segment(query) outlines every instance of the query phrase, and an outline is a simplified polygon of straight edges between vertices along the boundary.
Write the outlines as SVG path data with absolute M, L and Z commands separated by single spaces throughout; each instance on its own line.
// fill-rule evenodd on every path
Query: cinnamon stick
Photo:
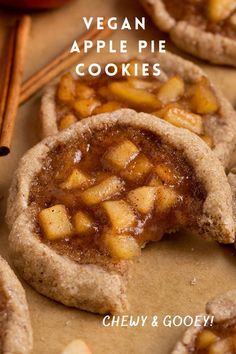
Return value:
M 104 30 L 98 30 L 94 27 L 88 32 L 80 37 L 77 41 L 78 45 L 80 49 L 80 53 L 70 53 L 70 46 L 51 62 L 35 74 L 22 85 L 20 100 L 20 103 L 23 103 L 46 84 L 53 79 L 72 66 L 77 63 L 79 58 L 80 58 L 84 55 L 83 48 L 83 44 L 85 40 L 91 40 L 104 39 L 109 35 L 111 31 L 108 27 L 106 20 L 104 23 Z
M 8 74 L 4 81 L 3 86 L 3 92 L 5 92 L 4 99 L 2 103 L 4 106 L 2 109 L 2 126 L 0 134 L 0 156 L 7 155 L 10 151 L 12 137 L 20 96 L 21 86 L 23 71 L 25 56 L 26 49 L 29 33 L 30 28 L 31 20 L 29 16 L 23 16 L 20 20 L 16 22 L 15 29 L 14 41 L 13 48 L 11 44 L 8 54 L 8 60 L 7 67 Z M 10 42 L 13 40 L 10 38 Z
M 12 67 L 14 54 L 14 49 L 16 33 L 16 26 L 13 26 L 9 31 L 9 39 L 7 44 L 3 51 L 4 52 L 6 53 L 5 59 L 5 61 L 3 57 L 4 62 L 2 64 L 5 70 L 2 70 L 1 75 L 1 83 L 2 81 L 0 96 L 0 133 L 1 133 L 5 108 L 7 99 L 9 84 L 10 84 L 10 80 Z

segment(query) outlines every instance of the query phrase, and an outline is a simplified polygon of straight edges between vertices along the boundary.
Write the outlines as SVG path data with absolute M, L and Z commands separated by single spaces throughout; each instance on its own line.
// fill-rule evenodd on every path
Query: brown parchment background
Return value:
M 156 244 L 149 245 L 143 252 L 142 256 L 134 265 L 131 271 L 128 292 L 131 305 L 129 315 L 149 315 L 148 324 L 143 328 L 102 327 L 102 317 L 81 311 L 65 307 L 38 294 L 24 283 L 29 304 L 34 332 L 34 354 L 59 354 L 67 343 L 76 338 L 82 338 L 88 343 L 94 354 L 119 354 L 128 353 L 163 354 L 168 353 L 183 331 L 184 327 L 178 328 L 153 327 L 149 324 L 153 315 L 163 316 L 167 314 L 194 315 L 202 312 L 206 301 L 211 297 L 219 293 L 236 287 L 236 255 L 231 247 L 218 245 L 213 242 L 201 240 L 196 236 L 181 233 Z M 33 22 L 26 62 L 24 77 L 27 78 L 59 53 L 85 30 L 81 16 L 113 16 L 122 17 L 127 16 L 132 17 L 145 15 L 142 9 L 136 0 L 77 0 L 70 2 L 66 7 L 48 12 L 32 13 Z M 8 259 L 7 252 L 7 241 L 8 231 L 4 221 L 5 208 L 9 185 L 19 159 L 27 149 L 34 145 L 38 140 L 38 129 L 37 122 L 41 91 L 19 109 L 12 148 L 12 152 L 9 156 L 0 159 L 0 236 L 0 253 Z M 210 76 L 213 81 L 220 87 L 231 102 L 236 106 L 236 69 L 213 66 L 190 58 L 201 66 Z M 130 52 L 135 54 L 137 39 L 169 38 L 157 31 L 147 16 L 147 31 L 116 31 L 113 36 L 113 40 L 128 39 Z M 14 18 L 14 13 L 1 10 L 0 15 L 0 49 L 3 56 L 2 45 L 6 31 L 6 27 Z M 98 55 L 93 52 L 87 56 L 85 62 L 99 61 Z M 181 53 L 168 42 L 169 48 L 185 57 L 187 55 Z

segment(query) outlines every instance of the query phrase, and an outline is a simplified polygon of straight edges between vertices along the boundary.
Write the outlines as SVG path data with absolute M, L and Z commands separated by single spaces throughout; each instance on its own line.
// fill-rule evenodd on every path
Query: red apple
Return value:
M 11 7 L 22 9 L 45 9 L 58 7 L 63 5 L 69 2 L 71 0 L 0 0 L 0 6 Z

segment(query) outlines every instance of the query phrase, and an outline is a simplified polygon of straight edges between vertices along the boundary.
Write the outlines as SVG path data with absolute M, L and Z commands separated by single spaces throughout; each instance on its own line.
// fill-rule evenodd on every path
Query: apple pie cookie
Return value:
M 175 348 L 172 352 L 172 354 L 234 354 L 236 351 L 236 290 L 231 290 L 226 293 L 218 296 L 209 301 L 206 305 L 206 311 L 209 315 L 214 316 L 213 324 L 210 320 L 207 326 L 201 325 L 203 326 L 189 328 L 185 333 L 182 339 L 177 344 Z
M 29 151 L 23 158 L 13 180 L 8 203 L 7 221 L 12 228 L 9 238 L 10 248 L 15 265 L 25 280 L 41 293 L 67 305 L 99 313 L 118 312 L 127 308 L 126 289 L 126 276 L 128 266 L 132 259 L 139 256 L 144 245 L 151 241 L 158 241 L 166 234 L 177 230 L 181 227 L 197 230 L 200 234 L 211 237 L 222 243 L 234 243 L 234 238 L 231 193 L 223 167 L 209 148 L 200 138 L 184 129 L 177 128 L 162 120 L 147 114 L 125 109 L 114 112 L 95 116 L 77 123 L 70 128 L 44 140 Z
M 234 166 L 230 171 L 228 175 L 228 181 L 230 185 L 232 194 L 232 201 L 233 215 L 236 225 L 236 169 Z M 236 248 L 236 243 L 235 246 Z
M 140 0 L 147 12 L 151 17 L 156 26 L 161 30 L 169 33 L 171 39 L 181 49 L 195 56 L 213 63 L 236 66 L 236 0 L 187 0 L 183 1 L 173 0 Z
M 13 272 L 5 261 L 0 256 L 0 353 L 3 354 L 15 353 L 20 354 L 25 354 L 30 353 L 32 346 L 32 331 L 30 322 L 28 306 L 26 300 L 24 291 L 20 283 Z
M 226 167 L 235 144 L 236 134 L 236 118 L 235 113 L 231 105 L 209 81 L 202 71 L 198 67 L 187 61 L 170 53 L 145 58 L 141 58 L 127 62 L 130 76 L 118 76 L 111 78 L 103 73 L 98 78 L 84 77 L 80 79 L 74 79 L 70 73 L 63 75 L 57 84 L 48 88 L 42 100 L 41 111 L 41 118 L 43 129 L 43 137 L 53 134 L 84 118 L 97 114 L 114 111 L 123 108 L 132 108 L 139 112 L 150 113 L 178 127 L 185 128 L 198 135 L 209 144 L 223 164 Z M 142 65 L 148 61 L 152 69 L 157 61 L 161 68 L 161 75 L 158 77 L 151 71 L 149 76 L 141 77 Z

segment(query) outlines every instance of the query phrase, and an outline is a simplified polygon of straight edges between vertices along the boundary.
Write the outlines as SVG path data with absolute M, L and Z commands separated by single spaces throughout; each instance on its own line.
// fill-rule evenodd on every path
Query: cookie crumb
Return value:
M 191 284 L 192 286 L 196 285 L 197 281 L 198 280 L 194 277 L 190 282 L 190 286 Z

